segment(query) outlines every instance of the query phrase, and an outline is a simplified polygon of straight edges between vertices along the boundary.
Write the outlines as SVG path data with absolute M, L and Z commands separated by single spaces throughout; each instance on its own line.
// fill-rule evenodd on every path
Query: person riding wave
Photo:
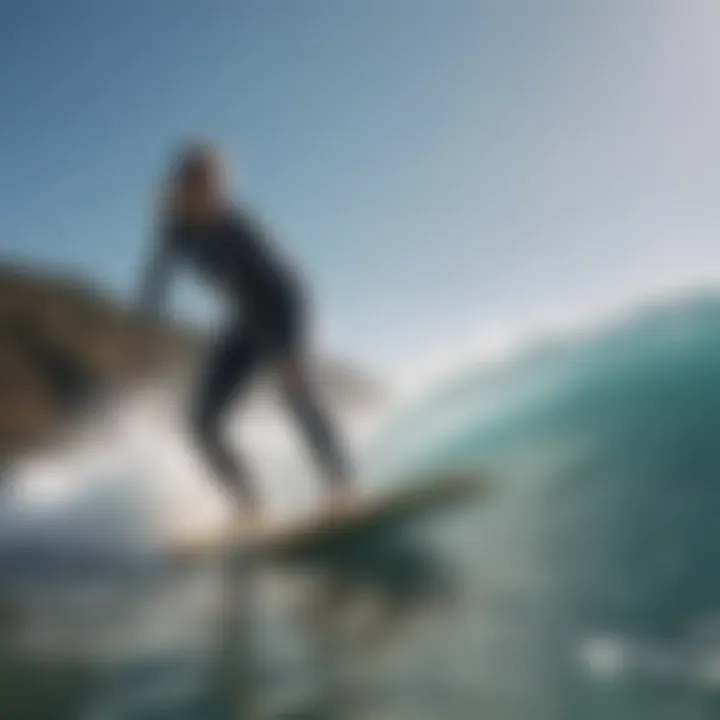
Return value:
M 246 466 L 221 437 L 221 420 L 231 401 L 247 389 L 258 370 L 273 369 L 279 377 L 282 395 L 313 450 L 329 488 L 332 504 L 349 498 L 351 487 L 349 465 L 341 450 L 333 426 L 310 386 L 307 369 L 308 343 L 308 314 L 307 289 L 273 244 L 270 237 L 248 208 L 229 200 L 226 166 L 216 149 L 206 145 L 194 145 L 185 149 L 174 163 L 168 183 L 168 193 L 161 209 L 158 237 L 141 288 L 141 313 L 152 322 L 157 322 L 172 267 L 179 263 L 189 266 L 221 291 L 231 315 L 212 347 L 191 411 L 192 432 L 208 463 L 228 493 L 256 518 L 260 509 L 257 494 L 249 480 Z

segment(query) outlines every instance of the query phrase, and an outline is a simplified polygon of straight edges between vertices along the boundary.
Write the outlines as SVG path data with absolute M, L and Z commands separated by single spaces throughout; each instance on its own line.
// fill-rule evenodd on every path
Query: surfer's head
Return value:
M 168 210 L 174 215 L 196 221 L 212 219 L 225 205 L 227 197 L 227 171 L 222 157 L 219 151 L 211 145 L 204 143 L 195 143 L 182 149 L 175 159 L 169 179 Z

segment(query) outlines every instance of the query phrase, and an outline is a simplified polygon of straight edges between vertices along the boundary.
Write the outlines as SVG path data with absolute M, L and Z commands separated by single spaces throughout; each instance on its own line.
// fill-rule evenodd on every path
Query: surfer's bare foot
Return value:
M 233 516 L 232 522 L 236 532 L 243 536 L 251 536 L 257 532 L 265 520 L 265 515 L 260 507 L 252 506 L 241 506 L 236 511 Z

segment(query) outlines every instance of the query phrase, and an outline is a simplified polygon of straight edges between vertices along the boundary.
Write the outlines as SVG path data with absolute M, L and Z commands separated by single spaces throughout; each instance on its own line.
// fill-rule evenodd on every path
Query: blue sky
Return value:
M 152 189 L 172 149 L 187 136 L 216 138 L 240 170 L 240 191 L 257 206 L 314 285 L 324 347 L 391 374 L 467 356 L 561 318 L 593 314 L 620 302 L 680 285 L 715 282 L 718 272 L 720 91 L 716 86 L 720 11 L 715 0 L 375 0 L 62 0 L 32 0 L 0 4 L 0 192 L 2 252 L 32 262 L 53 263 L 95 278 L 119 295 L 131 296 L 145 248 Z M 189 285 L 182 283 L 173 303 L 182 311 L 202 317 L 213 306 Z

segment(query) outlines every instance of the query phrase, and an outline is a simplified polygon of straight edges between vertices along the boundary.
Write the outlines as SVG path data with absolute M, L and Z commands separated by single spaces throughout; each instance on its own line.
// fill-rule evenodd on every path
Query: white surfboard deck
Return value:
M 399 526 L 420 516 L 438 512 L 450 506 L 460 506 L 482 497 L 488 489 L 488 483 L 476 473 L 461 473 L 455 472 L 422 476 L 393 488 L 362 496 L 342 508 L 324 509 L 306 516 L 278 521 L 269 520 L 266 525 L 247 531 L 239 524 L 234 527 L 216 526 L 203 532 L 186 533 L 173 538 L 170 543 L 170 554 L 185 558 L 208 555 L 238 548 L 265 556 L 278 558 L 294 556 L 309 551 L 322 552 L 323 547 L 331 548 L 337 543 L 365 533 L 372 533 Z

